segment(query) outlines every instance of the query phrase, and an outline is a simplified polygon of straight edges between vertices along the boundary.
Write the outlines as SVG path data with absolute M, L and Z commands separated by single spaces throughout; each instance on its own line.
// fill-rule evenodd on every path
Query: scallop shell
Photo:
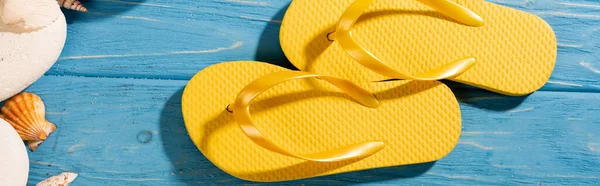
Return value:
M 40 97 L 32 93 L 28 93 L 24 92 L 24 93 L 19 94 L 6 101 L 0 112 L 0 117 L 7 121 L 17 132 L 21 138 L 23 140 L 27 141 L 29 146 L 30 150 L 34 151 L 51 133 L 55 131 L 56 127 L 53 123 L 48 122 L 45 118 L 45 107 L 43 102 Z
M 76 0 L 57 0 L 57 1 L 61 7 L 65 7 L 63 8 L 74 10 L 83 12 L 87 12 L 87 9 L 82 5 L 80 1 Z

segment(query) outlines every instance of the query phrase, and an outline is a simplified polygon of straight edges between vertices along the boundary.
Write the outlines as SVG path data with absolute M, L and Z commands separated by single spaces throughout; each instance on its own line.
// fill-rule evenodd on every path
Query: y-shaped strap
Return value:
M 343 14 L 340 19 L 335 32 L 328 34 L 328 39 L 334 41 L 338 41 L 341 47 L 358 62 L 369 69 L 380 74 L 390 77 L 411 80 L 437 80 L 444 79 L 456 76 L 464 72 L 470 68 L 475 64 L 475 58 L 471 57 L 457 60 L 446 64 L 433 70 L 417 75 L 409 75 L 398 71 L 388 66 L 356 42 L 351 35 L 350 30 L 359 18 L 375 0 L 357 0 L 351 4 Z M 472 11 L 455 3 L 448 0 L 416 0 L 464 24 L 477 27 L 481 26 L 485 23 L 482 18 Z
M 330 162 L 346 160 L 356 158 L 363 158 L 374 154 L 384 147 L 384 142 L 378 141 L 364 142 L 335 149 L 323 152 L 308 154 L 299 154 L 285 150 L 264 137 L 254 125 L 249 112 L 249 105 L 254 98 L 271 87 L 283 82 L 297 79 L 310 78 L 319 78 L 330 83 L 340 89 L 361 104 L 367 107 L 374 108 L 379 107 L 379 102 L 372 94 L 349 81 L 329 76 L 315 74 L 297 71 L 287 71 L 285 72 L 277 72 L 258 78 L 241 90 L 236 99 L 233 105 L 229 106 L 233 113 L 235 119 L 241 128 L 252 141 L 266 149 L 285 155 L 305 160 L 321 162 Z

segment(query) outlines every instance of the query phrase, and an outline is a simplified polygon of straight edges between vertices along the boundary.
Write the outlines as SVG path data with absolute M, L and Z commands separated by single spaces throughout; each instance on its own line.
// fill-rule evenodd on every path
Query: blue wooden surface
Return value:
M 281 19 L 290 0 L 154 0 L 140 1 L 95 0 L 85 2 L 90 13 L 65 12 L 68 20 L 68 40 L 61 58 L 47 74 L 27 90 L 39 94 L 46 102 L 49 120 L 57 124 L 58 130 L 34 152 L 30 152 L 31 170 L 29 183 L 34 184 L 50 175 L 66 171 L 78 172 L 80 176 L 73 185 L 186 185 L 209 184 L 256 184 L 231 177 L 214 166 L 199 152 L 188 138 L 181 115 L 181 93 L 186 83 L 196 72 L 209 65 L 224 61 L 239 60 L 261 60 L 291 68 L 278 45 L 278 33 Z M 559 44 L 557 65 L 549 83 L 540 91 L 526 97 L 507 97 L 492 93 L 453 85 L 455 92 L 460 99 L 463 118 L 463 131 L 459 144 L 449 156 L 437 162 L 343 174 L 284 183 L 281 184 L 325 184 L 330 185 L 353 184 L 430 185 L 512 185 L 517 184 L 540 185 L 600 185 L 600 179 L 600 43 L 600 2 L 595 0 L 491 0 L 496 3 L 527 11 L 541 16 L 555 29 Z

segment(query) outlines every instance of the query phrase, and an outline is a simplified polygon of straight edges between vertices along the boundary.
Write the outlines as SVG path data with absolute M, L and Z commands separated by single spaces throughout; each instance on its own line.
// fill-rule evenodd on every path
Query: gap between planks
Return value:
M 115 79 L 119 79 L 142 80 L 149 80 L 166 81 L 170 81 L 187 82 L 191 79 L 179 79 L 169 78 L 151 77 L 147 78 L 131 77 L 126 77 L 104 76 L 99 76 L 79 75 L 75 75 L 53 74 L 44 74 L 43 77 L 62 77 L 85 78 L 94 78 Z M 562 89 L 558 89 L 554 88 L 549 90 L 544 90 L 542 86 L 542 89 L 536 92 L 561 92 L 584 93 L 600 93 L 600 90 L 578 90 Z M 452 89 L 457 90 L 468 90 L 487 91 L 482 89 L 465 87 L 451 87 Z M 502 99 L 506 97 L 510 97 L 511 96 L 506 96 L 499 94 L 497 96 L 492 98 Z M 464 102 L 473 101 L 475 100 L 458 100 Z M 550 80 L 549 83 L 553 83 Z
M 126 77 L 122 77 L 102 76 L 96 76 L 76 75 L 62 75 L 44 74 L 43 77 L 52 77 L 79 78 L 89 78 L 108 79 L 114 79 L 133 80 L 147 80 L 166 81 L 172 81 L 187 82 L 190 80 L 164 78 L 146 78 Z

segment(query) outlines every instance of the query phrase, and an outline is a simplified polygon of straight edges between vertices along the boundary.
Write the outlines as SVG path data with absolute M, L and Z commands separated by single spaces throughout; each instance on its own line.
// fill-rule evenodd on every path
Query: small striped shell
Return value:
M 61 7 L 68 9 L 84 12 L 87 12 L 87 9 L 82 5 L 80 1 L 76 0 L 57 0 L 57 1 Z
M 28 93 L 24 92 L 13 97 L 7 101 L 0 111 L 0 117 L 8 122 L 18 133 L 22 140 L 27 141 L 30 149 L 34 151 L 51 133 L 55 131 L 56 127 L 53 123 L 48 122 L 45 118 L 45 107 L 43 102 L 40 97 L 32 93 Z

